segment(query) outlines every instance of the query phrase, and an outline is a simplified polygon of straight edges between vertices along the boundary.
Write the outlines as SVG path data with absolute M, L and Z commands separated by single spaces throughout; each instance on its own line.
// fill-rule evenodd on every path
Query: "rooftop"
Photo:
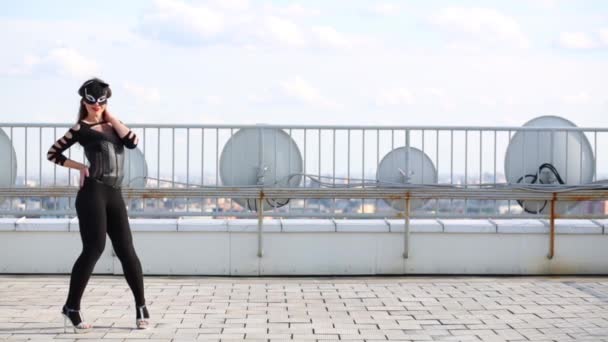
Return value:
M 221 277 L 145 277 L 147 303 L 153 317 L 151 330 L 134 330 L 134 309 L 131 294 L 124 279 L 118 276 L 92 276 L 83 299 L 82 308 L 85 319 L 94 325 L 94 330 L 86 334 L 63 333 L 63 321 L 60 310 L 68 290 L 69 276 L 34 276 L 0 275 L 0 339 L 46 341 L 50 340 L 71 341 L 79 338 L 104 341 L 217 341 L 221 340 L 276 341 L 284 340 L 417 341 L 608 341 L 608 277 L 598 277 L 305 277 L 271 278 Z

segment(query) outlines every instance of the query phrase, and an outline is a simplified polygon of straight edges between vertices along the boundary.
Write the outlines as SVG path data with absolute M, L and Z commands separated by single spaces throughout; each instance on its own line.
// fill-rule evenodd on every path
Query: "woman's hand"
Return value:
M 88 177 L 89 175 L 89 171 L 88 167 L 84 166 L 86 167 L 81 168 L 80 171 L 80 187 L 82 188 L 84 183 L 85 177 Z
M 129 132 L 129 128 L 122 123 L 122 121 L 108 111 L 107 106 L 106 109 L 103 113 L 103 119 L 111 124 L 111 125 L 121 138 L 125 137 L 128 133 Z
M 116 118 L 115 116 L 111 114 L 106 105 L 106 108 L 103 113 L 103 121 L 104 121 L 108 122 L 113 123 L 113 122 Z

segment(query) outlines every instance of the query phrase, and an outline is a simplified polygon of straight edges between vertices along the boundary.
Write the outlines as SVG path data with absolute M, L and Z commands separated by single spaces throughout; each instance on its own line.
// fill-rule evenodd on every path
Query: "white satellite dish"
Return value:
M 0 170 L 0 187 L 8 187 L 14 185 L 16 180 L 17 168 L 17 160 L 16 153 L 10 140 L 4 130 L 0 130 L 0 165 L 4 165 Z M 4 202 L 5 198 L 0 198 L 0 204 Z
M 509 143 L 505 158 L 505 174 L 507 182 L 511 184 L 566 184 L 571 185 L 591 183 L 593 179 L 595 167 L 593 151 L 589 142 L 583 132 L 558 130 L 546 131 L 519 131 L 514 134 Z M 527 122 L 524 127 L 554 128 L 565 127 L 577 127 L 572 121 L 556 116 L 541 116 Z M 525 211 L 531 213 L 547 213 L 551 208 L 546 201 L 518 201 Z M 563 213 L 574 206 L 577 202 L 556 202 L 556 212 Z
M 124 177 L 122 183 L 122 187 L 145 187 L 147 182 L 148 170 L 147 163 L 144 155 L 138 147 L 134 149 L 125 149 L 124 170 Z
M 418 149 L 413 147 L 409 147 L 409 153 L 405 146 L 393 150 L 383 157 L 378 167 L 377 174 L 377 180 L 380 186 L 396 186 L 408 184 L 437 184 L 437 174 L 436 169 L 431 159 L 425 153 Z M 383 200 L 395 210 L 402 211 L 406 208 L 402 200 Z M 429 200 L 412 200 L 410 206 L 412 210 L 423 206 Z
M 273 128 L 261 128 L 245 128 L 238 131 L 227 141 L 221 153 L 219 169 L 222 184 L 228 186 L 253 186 L 276 187 L 298 187 L 302 179 L 303 163 L 302 156 L 294 140 L 282 130 Z M 280 207 L 288 203 L 289 199 L 265 199 L 264 210 Z M 257 210 L 256 199 L 233 199 L 240 205 L 250 210 Z

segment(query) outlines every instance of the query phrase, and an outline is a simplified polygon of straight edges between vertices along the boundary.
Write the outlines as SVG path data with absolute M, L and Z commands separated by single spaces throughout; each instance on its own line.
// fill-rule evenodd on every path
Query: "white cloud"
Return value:
M 295 76 L 277 83 L 272 87 L 256 89 L 246 96 L 247 100 L 252 104 L 266 106 L 280 104 L 303 104 L 335 110 L 342 107 L 342 105 L 322 94 L 320 89 L 300 76 Z
M 412 92 L 405 88 L 393 88 L 391 89 L 387 89 L 381 90 L 377 96 L 375 101 L 378 106 L 392 106 L 407 105 L 411 105 L 415 103 L 415 98 Z
M 560 34 L 559 43 L 562 47 L 570 49 L 592 49 L 597 47 L 598 45 L 594 38 L 586 33 L 582 32 L 564 32 Z
M 592 33 L 577 31 L 579 32 L 563 32 L 560 34 L 558 42 L 561 47 L 569 49 L 578 49 L 582 50 L 591 49 L 604 48 L 608 47 L 608 28 L 603 28 L 593 31 Z
M 453 110 L 455 104 L 449 98 L 445 90 L 441 88 L 431 87 L 421 88 L 421 95 L 425 101 L 424 106 L 433 106 L 438 105 L 441 109 L 446 110 Z
M 208 95 L 203 98 L 205 103 L 209 104 L 210 105 L 220 105 L 224 103 L 223 99 L 221 96 L 215 95 Z
M 267 16 L 263 22 L 264 30 L 262 34 L 267 36 L 280 43 L 290 46 L 304 46 L 307 42 L 301 29 L 297 24 L 289 20 L 274 16 Z
M 424 88 L 424 91 L 430 95 L 436 97 L 443 97 L 445 96 L 445 92 L 443 89 L 431 87 L 426 87 L 428 88 Z
M 325 46 L 339 48 L 345 48 L 352 47 L 355 43 L 354 39 L 344 34 L 339 32 L 334 28 L 330 26 L 317 26 L 312 28 L 312 32 L 316 35 L 316 38 L 322 46 Z
M 285 16 L 295 18 L 312 17 L 317 16 L 321 14 L 320 10 L 306 7 L 298 4 L 292 4 L 284 6 L 277 6 L 270 4 L 265 4 L 264 11 L 270 13 L 274 13 L 277 15 Z
M 201 5 L 194 5 L 177 0 L 156 0 L 154 3 L 154 8 L 143 16 L 139 30 L 144 36 L 150 36 L 159 39 L 165 39 L 178 41 L 184 43 L 191 43 L 214 37 L 225 30 L 226 23 L 223 13 Z
M 559 0 L 527 0 L 534 4 L 543 8 L 548 9 L 552 9 L 556 8 L 558 1 Z
M 478 98 L 479 103 L 484 106 L 491 107 L 496 107 L 498 103 L 497 104 L 497 100 L 488 96 L 482 96 Z
M 136 84 L 129 82 L 124 82 L 123 87 L 127 93 L 134 97 L 137 101 L 149 103 L 156 103 L 160 102 L 160 93 L 158 89 L 153 87 L 147 87 Z
M 231 117 L 227 115 L 218 115 L 205 112 L 198 112 L 194 110 L 190 110 L 170 117 L 169 122 L 166 113 L 160 112 L 147 112 L 143 114 L 136 115 L 132 113 L 129 113 L 129 122 L 136 123 L 154 123 L 165 124 L 169 123 L 173 124 L 241 124 L 244 122 L 230 122 Z M 176 142 L 186 143 L 186 135 L 175 135 Z M 121 117 L 125 117 L 126 121 L 126 114 L 122 114 Z
M 327 107 L 337 107 L 336 103 L 324 97 L 318 89 L 297 75 L 296 77 L 280 83 L 280 88 L 283 95 L 298 101 L 309 104 Z
M 604 46 L 608 46 L 608 28 L 604 28 L 606 29 L 602 29 L 598 30 L 599 39 Z
M 580 92 L 573 94 L 567 95 L 562 98 L 563 102 L 570 105 L 583 105 L 591 103 L 592 99 L 592 98 L 588 93 L 584 91 L 580 91 Z
M 258 31 L 259 42 L 270 42 L 288 47 L 305 48 L 322 48 L 341 49 L 350 48 L 362 44 L 365 40 L 361 37 L 356 36 L 343 33 L 331 26 L 314 26 L 310 27 L 299 24 L 294 21 L 275 16 L 270 16 L 265 18 L 262 31 Z
M 256 92 L 252 93 L 247 96 L 247 100 L 252 103 L 259 104 L 266 104 L 271 102 L 273 97 L 272 95 L 272 91 L 269 89 L 263 89 L 259 90 L 256 90 Z
M 33 55 L 27 55 L 23 57 L 21 62 L 13 65 L 7 68 L 1 72 L 3 75 L 14 76 L 24 75 L 28 75 L 32 73 L 34 68 L 41 63 L 41 58 L 37 56 Z
M 50 49 L 49 52 L 42 56 L 32 55 L 26 55 L 21 62 L 8 68 L 4 73 L 10 75 L 30 75 L 39 72 L 44 72 L 55 73 L 64 76 L 79 78 L 84 78 L 92 76 L 99 72 L 99 68 L 97 64 L 93 59 L 84 56 L 74 49 L 63 47 Z
M 235 11 L 244 11 L 249 9 L 250 8 L 250 4 L 249 0 L 214 0 L 213 3 L 216 6 L 223 9 Z
M 83 68 L 66 68 L 59 60 L 69 60 L 67 51 L 50 53 L 58 45 L 54 42 L 59 36 L 89 61 L 98 59 L 105 79 L 120 79 L 115 84 L 121 89 L 125 79 L 140 84 L 131 87 L 136 89 L 157 86 L 162 90 L 158 106 L 146 106 L 147 110 L 156 112 L 158 122 L 166 121 L 167 108 L 178 108 L 180 112 L 190 113 L 189 120 L 198 120 L 186 98 L 198 98 L 196 108 L 219 115 L 232 115 L 236 121 L 251 116 L 269 122 L 277 120 L 326 123 L 332 120 L 354 123 L 373 123 L 382 113 L 403 113 L 404 108 L 419 114 L 411 117 L 412 122 L 421 123 L 430 120 L 441 124 L 480 123 L 491 125 L 502 116 L 513 115 L 523 124 L 530 113 L 548 112 L 558 114 L 573 110 L 586 121 L 600 124 L 608 107 L 599 104 L 604 82 L 608 75 L 608 62 L 599 54 L 584 55 L 539 46 L 529 50 L 504 51 L 489 48 L 475 39 L 447 39 L 478 46 L 480 53 L 455 53 L 437 45 L 444 40 L 428 32 L 407 32 L 407 38 L 395 30 L 409 26 L 372 27 L 384 39 L 375 39 L 377 50 L 358 45 L 357 32 L 373 29 L 366 22 L 354 27 L 340 14 L 323 5 L 323 16 L 318 18 L 299 16 L 297 7 L 292 7 L 293 16 L 276 2 L 272 9 L 266 9 L 263 3 L 252 1 L 244 14 L 237 6 L 224 8 L 215 0 L 182 0 L 189 6 L 201 5 L 224 18 L 221 29 L 205 37 L 201 34 L 190 34 L 203 49 L 186 50 L 163 42 L 142 40 L 138 31 L 136 44 L 110 44 L 115 34 L 114 23 L 106 37 L 102 29 L 82 24 L 94 18 L 84 15 L 78 24 L 47 21 L 25 25 L 4 24 L 0 40 L 11 46 L 0 54 L 0 70 L 17 62 L 9 71 L 34 75 L 19 82 L 18 87 L 11 83 L 11 78 L 3 78 L 7 104 L 24 112 L 38 112 L 40 106 L 33 103 L 20 107 L 26 97 L 21 89 L 35 90 L 38 94 L 45 88 L 63 89 L 74 81 L 67 77 L 49 77 L 49 70 L 71 72 Z M 583 13 L 563 13 L 563 23 L 554 23 L 555 18 L 541 17 L 542 10 L 523 5 L 516 10 L 522 29 L 537 30 L 523 24 L 536 14 L 539 27 L 555 26 L 553 41 L 557 45 L 560 31 L 584 31 L 598 43 L 607 25 L 574 26 Z M 263 30 L 263 19 L 274 16 L 292 23 L 301 45 L 291 45 Z M 73 110 L 71 101 L 52 103 L 54 114 Z M 118 27 L 126 31 L 130 24 L 126 12 L 116 18 Z M 584 102 L 594 96 L 581 112 L 565 103 Z M 155 70 L 157 81 L 151 84 L 144 81 L 151 70 Z M 339 103 L 343 111 L 322 106 L 333 101 Z M 180 89 L 162 89 L 160 84 L 180 84 Z M 407 9 L 411 7 L 409 2 L 386 0 Z M 327 52 L 322 49 L 341 49 L 354 45 L 353 50 Z M 393 124 L 402 123 L 403 117 L 396 115 L 390 119 Z M 149 98 L 158 99 L 154 92 L 138 91 Z M 134 96 L 124 104 L 137 108 L 137 103 Z M 89 46 L 97 46 L 103 54 L 95 55 Z M 243 50 L 242 43 L 251 43 L 252 50 Z M 320 31 L 317 25 L 333 25 Z M 403 15 L 418 15 L 422 11 L 418 10 Z M 171 20 L 158 23 L 172 27 Z M 459 28 L 446 34 L 466 32 Z M 48 98 L 61 96 L 47 91 Z M 366 2 L 364 11 L 374 3 Z M 424 90 L 435 86 L 442 90 Z M 504 97 L 512 93 L 512 102 Z M 355 9 L 351 14 L 365 14 Z M 496 108 L 489 108 L 495 98 Z M 284 112 L 295 113 L 286 118 Z M 300 80 L 288 77 L 300 75 Z M 467 113 L 457 119 L 457 113 Z M 237 97 L 245 101 L 231 101 Z M 573 89 L 562 89 L 569 84 Z
M 522 31 L 518 22 L 512 18 L 501 13 L 496 10 L 487 8 L 469 8 L 454 7 L 441 9 L 438 13 L 431 17 L 432 23 L 451 31 L 458 31 L 486 43 L 492 44 L 497 42 L 510 44 L 514 46 L 523 48 L 528 47 L 529 41 L 527 37 Z
M 292 48 L 345 48 L 350 47 L 362 41 L 360 38 L 343 33 L 330 26 L 316 26 L 304 23 L 301 18 L 318 15 L 319 11 L 294 4 L 285 6 L 265 5 L 250 8 L 248 1 L 230 0 L 234 3 L 224 3 L 219 0 L 214 0 L 205 6 L 188 3 L 181 0 L 156 0 L 153 7 L 140 20 L 138 31 L 143 37 L 151 38 L 179 45 L 226 44 L 232 44 L 250 49 L 265 46 L 280 46 Z
M 58 48 L 51 50 L 47 58 L 47 62 L 54 66 L 58 66 L 62 72 L 75 77 L 87 77 L 98 72 L 98 68 L 97 63 L 93 60 L 80 54 L 78 51 L 68 48 Z
M 385 16 L 391 16 L 400 14 L 401 10 L 400 6 L 394 3 L 378 3 L 376 4 L 370 8 L 370 11 L 375 14 Z

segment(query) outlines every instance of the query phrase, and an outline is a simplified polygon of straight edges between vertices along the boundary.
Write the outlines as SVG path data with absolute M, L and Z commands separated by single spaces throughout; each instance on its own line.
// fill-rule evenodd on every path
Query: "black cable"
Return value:
M 539 168 L 537 174 L 528 174 L 521 177 L 517 180 L 517 183 L 521 183 L 522 180 L 529 178 L 531 178 L 531 182 L 524 182 L 524 184 L 536 184 L 538 181 L 538 184 L 545 184 L 539 177 L 543 169 L 548 169 L 555 177 L 559 184 L 565 184 L 558 171 L 552 164 L 548 163 L 543 163 Z M 540 210 L 534 211 L 528 210 L 523 203 L 525 201 L 517 200 L 517 203 L 523 208 L 525 212 L 533 214 L 537 214 L 543 211 L 547 205 L 549 201 L 544 201 L 544 203 Z
M 290 199 L 285 200 L 287 201 L 282 202 L 276 201 L 278 200 L 270 199 L 266 198 L 265 201 L 271 208 L 278 208 L 288 204 L 290 201 Z M 257 211 L 257 199 L 247 199 L 247 209 L 251 211 Z M 253 205 L 250 203 L 253 202 Z

